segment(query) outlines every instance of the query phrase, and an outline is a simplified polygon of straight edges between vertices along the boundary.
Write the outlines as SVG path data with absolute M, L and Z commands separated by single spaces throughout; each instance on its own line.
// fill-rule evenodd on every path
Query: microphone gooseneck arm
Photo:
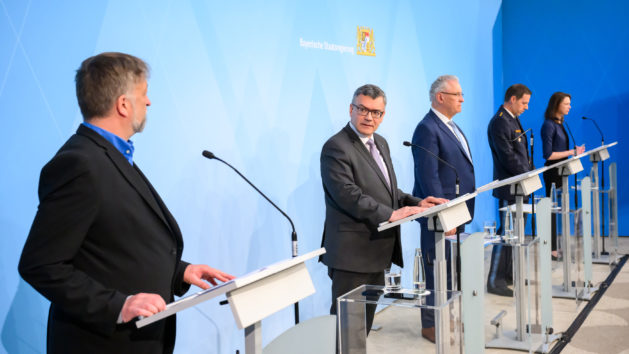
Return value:
M 229 167 L 233 170 L 261 195 L 286 218 L 289 222 L 291 226 L 292 230 L 292 256 L 295 257 L 298 255 L 297 240 L 297 236 L 294 224 L 291 218 L 272 201 L 261 191 L 241 173 L 234 167 L 230 164 L 214 155 L 213 153 L 206 150 L 205 149 L 202 153 L 203 156 L 209 159 L 215 159 L 223 163 Z
M 460 195 L 460 182 L 459 175 L 456 168 L 433 152 L 426 148 L 420 145 L 414 144 L 408 141 L 404 141 L 402 145 L 410 147 L 415 147 L 421 149 L 429 154 L 450 168 L 454 171 L 456 177 L 455 186 L 455 192 L 457 199 Z M 458 226 L 456 229 L 456 248 L 457 246 L 456 258 L 457 290 L 461 291 L 461 265 L 460 232 Z
M 533 170 L 535 169 L 534 160 L 534 134 L 532 130 L 531 129 L 530 144 L 530 158 L 529 163 L 532 171 Z
M 564 119 L 563 123 L 564 123 L 567 129 L 571 139 L 572 139 L 575 152 L 576 155 L 576 149 L 577 145 L 573 135 L 572 134 L 568 124 L 567 125 L 567 121 Z
M 605 232 L 605 192 L 601 196 L 602 200 L 601 201 L 601 236 L 604 236 Z M 604 136 L 602 131 L 597 123 L 594 119 L 583 116 L 582 119 L 584 120 L 588 120 L 592 121 L 595 125 L 601 136 L 601 145 L 605 145 Z M 605 161 L 601 161 L 601 189 L 605 189 Z M 605 237 L 602 237 L 602 253 L 600 254 L 606 255 L 610 254 L 605 250 Z
M 241 173 L 237 169 L 227 162 L 219 158 L 212 153 L 206 150 L 205 149 L 202 153 L 203 156 L 209 159 L 215 159 L 223 163 L 229 167 L 233 170 L 261 195 L 282 214 L 289 221 L 292 228 L 293 236 L 293 241 L 296 242 L 296 235 L 295 228 L 293 222 L 289 216 L 282 210 L 261 191 L 250 181 Z
M 223 163 L 229 167 L 233 170 L 251 186 L 282 214 L 290 223 L 294 237 L 296 236 L 295 228 L 293 222 L 289 216 L 283 211 L 272 201 L 240 172 L 237 169 L 227 162 L 219 158 L 212 153 L 206 150 L 205 149 L 202 153 L 203 156 L 209 159 L 215 159 Z M 296 242 L 296 238 L 293 238 L 293 241 Z
M 568 125 L 566 120 L 564 118 L 563 122 L 565 125 L 568 131 L 573 142 L 574 150 L 574 154 L 576 157 L 577 149 L 576 141 L 574 138 Z M 576 189 L 578 185 L 577 175 L 575 172 L 574 177 L 575 190 L 574 197 L 575 209 L 579 208 L 578 207 L 578 194 L 576 191 Z M 568 191 L 568 186 L 562 186 L 562 192 L 564 188 Z
M 292 242 L 292 256 L 293 258 L 297 257 L 298 253 L 298 249 L 297 236 L 295 229 L 294 224 L 290 217 L 282 210 L 261 191 L 258 188 L 233 166 L 225 161 L 219 158 L 210 151 L 204 150 L 202 153 L 203 156 L 209 159 L 215 159 L 221 162 L 229 167 L 233 170 L 261 195 L 286 218 L 289 222 L 291 226 L 292 230 L 291 238 Z M 295 314 L 294 313 L 295 320 L 295 324 L 299 324 L 299 302 L 295 302 L 294 306 Z
M 602 131 L 597 123 L 594 119 L 583 116 L 582 119 L 584 120 L 588 120 L 592 121 L 599 132 L 599 133 L 601 136 L 601 144 L 604 145 L 604 136 L 602 132 Z
M 526 130 L 513 139 L 511 140 L 510 141 L 510 142 L 514 142 L 526 134 L 528 132 L 533 130 L 530 128 Z
M 458 173 L 455 167 L 446 161 L 441 158 L 433 152 L 426 148 L 420 145 L 414 144 L 408 141 L 404 141 L 403 144 L 404 146 L 420 148 L 450 168 L 454 171 L 456 178 L 456 184 L 455 188 L 456 188 L 455 192 L 457 197 L 458 197 L 460 193 L 459 189 L 460 181 Z

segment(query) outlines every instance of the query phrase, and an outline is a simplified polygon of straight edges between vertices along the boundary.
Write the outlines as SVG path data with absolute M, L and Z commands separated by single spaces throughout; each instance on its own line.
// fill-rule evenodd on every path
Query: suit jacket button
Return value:
M 173 255 L 177 255 L 177 250 L 176 248 L 172 248 L 171 250 L 171 254 Z

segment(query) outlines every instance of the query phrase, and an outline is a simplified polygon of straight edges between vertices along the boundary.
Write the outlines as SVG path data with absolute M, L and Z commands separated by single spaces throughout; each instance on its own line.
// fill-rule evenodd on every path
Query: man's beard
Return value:
M 132 126 L 134 133 L 139 133 L 143 131 L 146 123 L 146 115 L 143 120 L 140 123 L 138 120 L 134 119 L 132 123 Z

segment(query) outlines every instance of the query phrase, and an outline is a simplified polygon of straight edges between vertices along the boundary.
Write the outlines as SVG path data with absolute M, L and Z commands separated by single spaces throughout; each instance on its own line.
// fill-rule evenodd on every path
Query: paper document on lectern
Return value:
M 420 213 L 412 215 L 402 219 L 392 222 L 384 222 L 380 224 L 377 230 L 380 232 L 388 229 L 419 218 L 424 217 L 429 217 L 465 202 L 470 199 L 474 198 L 477 194 L 476 192 L 472 192 L 451 200 L 446 203 L 434 206 Z

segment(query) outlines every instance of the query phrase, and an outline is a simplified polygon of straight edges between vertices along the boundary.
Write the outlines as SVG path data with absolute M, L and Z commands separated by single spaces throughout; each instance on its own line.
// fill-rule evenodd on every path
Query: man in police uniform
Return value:
M 518 118 L 528 107 L 531 95 L 531 90 L 522 84 L 514 84 L 507 89 L 505 96 L 504 103 L 499 109 L 488 125 L 488 140 L 492 154 L 493 162 L 493 178 L 502 180 L 531 170 L 527 141 L 527 137 Z M 512 263 L 511 248 L 496 243 L 493 248 L 487 285 L 487 292 L 502 296 L 513 296 L 513 291 L 507 287 L 507 283 L 512 283 Z M 493 190 L 493 196 L 499 199 L 499 207 L 515 204 L 515 196 L 511 194 L 509 185 Z M 498 234 L 502 234 L 503 227 L 502 222 L 505 218 L 501 217 Z

